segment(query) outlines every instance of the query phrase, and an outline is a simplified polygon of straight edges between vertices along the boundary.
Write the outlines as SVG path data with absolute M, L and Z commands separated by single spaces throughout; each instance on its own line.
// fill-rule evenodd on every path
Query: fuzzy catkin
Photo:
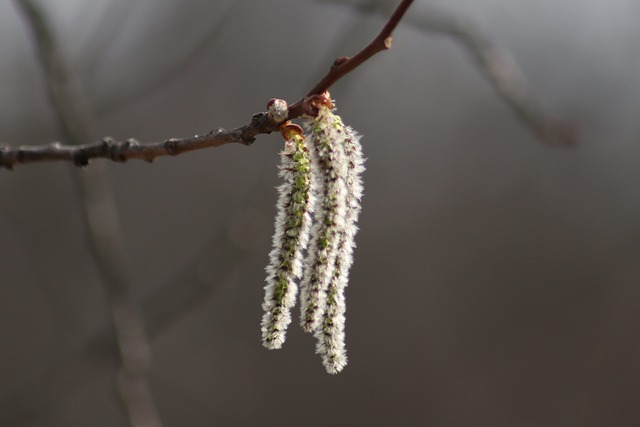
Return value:
M 364 169 L 364 160 L 358 134 L 343 123 L 340 117 L 333 113 L 333 103 L 327 97 L 314 103 L 318 115 L 308 120 L 306 139 L 300 127 L 287 122 L 281 125 L 281 131 L 286 140 L 285 149 L 281 154 L 281 174 L 285 181 L 279 188 L 278 211 L 267 279 L 262 326 L 263 345 L 270 349 L 280 348 L 285 340 L 286 329 L 291 321 L 291 310 L 294 304 L 297 291 L 296 283 L 300 280 L 301 324 L 304 331 L 313 333 L 316 339 L 316 352 L 321 355 L 325 370 L 332 375 L 340 372 L 347 364 L 345 341 L 345 292 L 353 259 L 353 254 L 363 191 L 361 176 Z M 269 108 L 274 110 L 278 100 L 274 100 Z
M 355 236 L 358 229 L 356 224 L 361 210 L 361 201 L 363 190 L 361 175 L 364 170 L 364 159 L 360 142 L 360 136 L 349 127 L 341 125 L 344 132 L 337 134 L 343 138 L 335 142 L 344 150 L 347 166 L 344 181 L 347 196 L 344 228 L 339 232 L 337 250 L 332 278 L 327 289 L 326 305 L 321 324 L 314 334 L 317 342 L 316 352 L 320 354 L 327 372 L 331 374 L 335 374 L 341 371 L 347 363 L 345 340 L 345 326 L 346 316 L 345 289 L 348 283 L 349 271 L 353 261 L 353 253 L 355 246 Z
M 297 290 L 296 282 L 302 273 L 303 267 L 303 253 L 309 241 L 311 226 L 311 210 L 313 206 L 313 195 L 311 191 L 311 166 L 308 149 L 303 134 L 293 133 L 285 142 L 285 147 L 281 154 L 280 176 L 285 179 L 278 189 L 279 194 L 273 241 L 273 248 L 270 254 L 270 264 L 266 267 L 267 275 L 263 307 L 264 313 L 261 327 L 263 345 L 269 349 L 280 349 L 285 340 L 286 330 L 291 321 L 291 309 L 295 305 Z
M 310 147 L 314 191 L 316 203 L 314 209 L 315 221 L 312 229 L 305 269 L 301 286 L 301 327 L 307 332 L 314 332 L 320 327 L 327 303 L 327 291 L 334 272 L 338 245 L 340 235 L 345 226 L 345 218 L 347 207 L 347 190 L 344 179 L 347 169 L 347 162 L 344 149 L 337 142 L 342 131 L 341 121 L 329 108 L 322 106 L 310 125 L 309 133 L 311 142 Z

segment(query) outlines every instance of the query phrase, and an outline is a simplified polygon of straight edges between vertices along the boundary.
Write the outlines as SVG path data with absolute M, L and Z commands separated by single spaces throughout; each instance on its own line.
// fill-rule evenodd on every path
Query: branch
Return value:
M 171 52 L 174 57 L 165 57 L 166 67 L 154 74 L 153 78 L 147 75 L 145 80 L 134 88 L 126 87 L 116 91 L 108 98 L 96 107 L 96 116 L 101 117 L 110 114 L 126 105 L 132 104 L 134 100 L 137 103 L 179 78 L 183 73 L 187 69 L 197 61 L 207 56 L 205 51 L 209 50 L 227 26 L 230 16 L 241 3 L 236 1 L 232 1 L 227 3 L 223 10 L 219 10 L 215 20 L 205 33 L 198 38 L 194 45 L 185 52 Z M 95 58 L 93 67 L 96 68 L 104 54 L 103 50 L 93 48 L 91 52 L 98 52 L 99 56 Z M 112 21 L 104 21 L 109 27 L 109 31 L 113 32 Z M 112 37 L 103 36 L 97 41 L 113 40 Z M 125 5 L 133 4 L 129 1 Z
M 328 73 L 304 97 L 289 107 L 289 118 L 295 118 L 302 114 L 302 109 L 305 98 L 315 95 L 319 95 L 326 91 L 337 81 L 379 52 L 392 48 L 392 33 L 395 29 L 414 0 L 403 0 L 397 7 L 379 34 L 366 46 L 352 58 L 344 57 L 340 57 L 335 60 Z
M 531 92 L 530 85 L 512 54 L 506 49 L 500 47 L 472 23 L 459 17 L 447 14 L 432 7 L 421 14 L 415 14 L 407 18 L 406 23 L 424 31 L 439 33 L 449 36 L 466 48 L 475 61 L 481 71 L 487 78 L 503 101 L 507 104 L 521 121 L 541 140 L 552 145 L 568 146 L 577 143 L 579 138 L 577 126 L 569 122 L 548 117 Z M 393 3 L 389 1 L 385 3 L 387 7 L 377 8 L 372 5 L 377 2 L 350 0 L 321 0 L 324 2 L 348 4 L 364 12 L 387 13 Z
M 20 146 L 16 147 L 0 146 L 0 168 L 14 169 L 16 165 L 38 162 L 61 160 L 70 161 L 79 166 L 86 166 L 92 159 L 103 158 L 117 162 L 124 162 L 130 159 L 140 159 L 150 162 L 158 157 L 169 155 L 173 156 L 190 151 L 211 147 L 216 147 L 229 143 L 241 143 L 249 146 L 258 134 L 267 134 L 278 130 L 278 124 L 270 120 L 265 113 L 256 113 L 249 124 L 232 130 L 218 129 L 205 134 L 187 138 L 172 138 L 165 141 L 142 144 L 134 139 L 120 141 L 107 137 L 100 142 L 72 146 L 56 143 L 38 146 Z M 288 119 L 296 119 L 306 112 L 303 110 L 304 102 L 308 97 L 321 94 L 327 90 L 337 81 L 379 52 L 391 48 L 393 32 L 414 0 L 402 0 L 377 37 L 352 58 L 342 57 L 335 60 L 329 71 L 305 96 L 289 107 Z M 41 18 L 36 20 L 34 25 L 43 66 L 50 76 L 54 70 L 63 69 L 55 57 L 51 58 L 49 46 L 51 38 L 42 28 Z M 68 119 L 74 114 L 66 114 L 67 106 L 71 104 L 64 98 L 60 101 L 58 91 L 54 85 L 50 85 L 50 91 L 53 103 L 59 111 L 60 120 L 64 128 L 71 127 L 74 122 Z M 27 0 L 23 0 L 26 6 L 32 4 Z M 49 79 L 54 81 L 66 79 Z
M 250 145 L 258 134 L 268 134 L 277 130 L 279 126 L 269 120 L 265 112 L 254 115 L 250 123 L 244 126 L 230 130 L 220 129 L 214 130 L 204 135 L 198 135 L 186 138 L 171 138 L 164 141 L 142 144 L 134 139 L 119 141 L 107 136 L 102 141 L 80 145 L 63 145 L 58 143 L 36 146 L 0 147 L 0 167 L 12 169 L 19 164 L 58 160 L 72 161 L 77 166 L 86 166 L 92 159 L 103 158 L 117 162 L 124 162 L 131 159 L 140 159 L 151 163 L 156 157 L 167 156 L 173 156 L 192 151 L 210 147 L 216 147 L 229 143 L 240 143 L 246 145 Z

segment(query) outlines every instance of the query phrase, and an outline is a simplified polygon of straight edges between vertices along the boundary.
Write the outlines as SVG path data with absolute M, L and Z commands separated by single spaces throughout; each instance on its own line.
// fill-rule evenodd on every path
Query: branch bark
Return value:
M 259 113 L 254 115 L 250 123 L 246 125 L 235 129 L 227 130 L 220 128 L 203 135 L 198 135 L 186 138 L 171 138 L 164 141 L 143 144 L 132 138 L 122 141 L 107 136 L 98 142 L 79 145 L 65 145 L 58 143 L 36 146 L 0 147 L 0 167 L 12 169 L 17 165 L 38 162 L 60 160 L 71 161 L 77 166 L 87 166 L 92 159 L 102 158 L 118 162 L 125 162 L 132 159 L 138 159 L 150 162 L 161 156 L 173 156 L 192 151 L 212 147 L 216 147 L 230 143 L 240 143 L 244 145 L 251 145 L 257 135 L 270 133 L 278 130 L 278 125 L 270 121 L 265 113 Z

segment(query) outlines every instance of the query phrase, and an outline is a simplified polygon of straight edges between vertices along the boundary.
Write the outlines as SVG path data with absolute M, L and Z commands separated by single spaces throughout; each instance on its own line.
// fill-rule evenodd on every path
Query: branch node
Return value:
M 117 142 L 115 139 L 109 136 L 107 136 L 102 139 L 101 144 L 101 148 L 104 155 L 110 159 L 113 159 L 112 154 L 112 148 Z
M 13 170 L 14 168 L 14 162 L 10 160 L 10 155 L 11 147 L 8 146 L 4 144 L 0 144 L 0 168 L 4 167 L 9 170 Z
M 164 146 L 165 149 L 169 155 L 174 156 L 179 154 L 179 145 L 178 145 L 180 140 L 175 138 L 170 138 L 165 141 Z
M 346 56 L 342 56 L 337 58 L 336 58 L 333 63 L 333 67 L 337 67 L 343 64 L 349 60 L 350 58 Z
M 15 158 L 17 163 L 22 163 L 25 161 L 26 155 L 24 150 L 20 149 L 18 149 L 17 153 Z
M 262 122 L 266 115 L 266 113 L 262 112 L 258 113 L 257 113 L 252 116 L 252 125 L 256 126 L 260 126 L 261 121 Z
M 393 44 L 393 36 L 389 36 L 384 39 L 384 47 L 387 49 L 391 49 Z
M 72 160 L 75 166 L 81 167 L 85 167 L 89 165 L 89 161 L 88 157 L 81 152 L 80 151 L 73 155 L 73 159 Z

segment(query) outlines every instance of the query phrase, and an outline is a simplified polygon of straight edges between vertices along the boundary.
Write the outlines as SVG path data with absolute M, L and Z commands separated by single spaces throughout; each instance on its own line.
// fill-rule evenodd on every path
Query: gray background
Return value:
M 331 90 L 344 120 L 362 134 L 367 163 L 364 205 L 348 294 L 347 339 L 349 366 L 338 376 L 327 376 L 314 349 L 314 341 L 293 324 L 283 350 L 269 352 L 261 347 L 259 329 L 265 265 L 268 259 L 276 202 L 278 136 L 260 136 L 252 147 L 232 145 L 146 162 L 107 165 L 126 237 L 126 258 L 136 300 L 147 301 L 161 289 L 199 284 L 211 286 L 192 306 L 154 332 L 152 386 L 166 426 L 426 425 L 431 426 L 638 426 L 640 302 L 640 28 L 640 3 L 634 0 L 587 1 L 583 0 L 442 0 L 417 2 L 408 13 L 417 14 L 433 4 L 472 20 L 497 42 L 511 50 L 530 79 L 535 94 L 551 115 L 572 119 L 582 127 L 581 145 L 574 149 L 553 149 L 538 142 L 500 100 L 465 52 L 453 40 L 401 25 L 392 50 L 378 55 Z M 243 125 L 273 97 L 295 101 L 320 78 L 335 56 L 352 54 L 376 34 L 385 20 L 338 5 L 309 1 L 50 0 L 43 2 L 96 121 L 95 139 L 107 135 L 151 141 Z M 79 199 L 70 182 L 71 165 L 50 163 L 0 171 L 0 426 L 118 426 L 126 423 L 114 396 L 110 345 L 86 345 L 109 329 L 109 312 L 80 226 Z M 0 143 L 41 144 L 60 138 L 29 37 L 12 2 L 0 2 Z

